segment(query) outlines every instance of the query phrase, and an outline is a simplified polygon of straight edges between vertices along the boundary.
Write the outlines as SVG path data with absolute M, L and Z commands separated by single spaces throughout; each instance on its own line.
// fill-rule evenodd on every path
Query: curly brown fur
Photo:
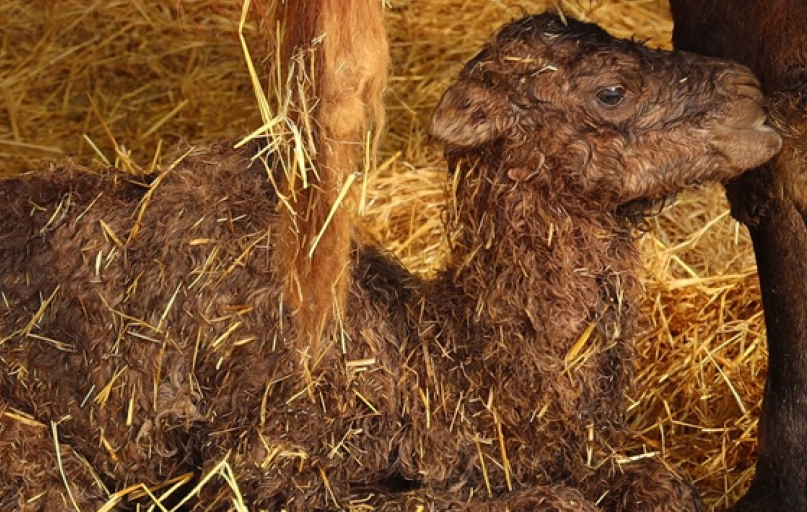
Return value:
M 105 489 L 96 478 L 88 464 L 68 446 L 59 446 L 57 458 L 57 438 L 53 437 L 52 426 L 39 423 L 28 415 L 9 407 L 5 400 L 0 399 L 0 453 L 4 454 L 4 470 L 0 472 L 0 510 L 12 510 L 22 512 L 44 510 L 74 510 L 77 505 L 82 510 L 99 510 L 107 500 Z M 70 490 L 66 489 L 64 482 L 69 482 Z
M 767 329 L 769 368 L 759 426 L 759 451 L 755 479 L 748 493 L 732 511 L 807 512 L 807 409 L 803 406 L 807 398 L 807 334 L 807 267 L 804 256 L 807 251 L 807 141 L 807 31 L 807 3 L 802 0 L 777 0 L 758 2 L 748 0 L 714 1 L 672 0 L 671 5 L 675 21 L 674 42 L 680 48 L 735 60 L 748 66 L 760 76 L 763 90 L 769 95 L 768 103 L 773 124 L 783 137 L 783 150 L 769 163 L 733 181 L 727 188 L 733 215 L 748 226 L 756 255 Z
M 761 98 L 752 76 L 742 67 L 698 57 L 654 51 L 611 37 L 593 25 L 542 14 L 507 25 L 465 69 L 437 106 L 430 129 L 446 146 L 454 199 L 447 208 L 452 244 L 447 267 L 430 281 L 414 277 L 381 249 L 354 242 L 344 323 L 325 333 L 310 374 L 301 362 L 297 318 L 284 300 L 284 269 L 277 260 L 278 206 L 265 167 L 280 173 L 272 159 L 253 161 L 223 145 L 190 152 L 188 157 L 144 185 L 113 169 L 96 175 L 66 165 L 2 182 L 0 194 L 4 230 L 0 237 L 0 397 L 42 422 L 58 422 L 62 442 L 74 448 L 115 490 L 138 481 L 151 485 L 186 471 L 208 470 L 226 457 L 249 505 L 255 509 L 320 510 L 373 507 L 379 510 L 507 510 L 643 512 L 699 510 L 696 492 L 656 461 L 628 462 L 618 459 L 626 437 L 624 392 L 630 381 L 632 342 L 639 329 L 637 259 L 631 231 L 616 211 L 627 202 L 658 199 L 699 182 L 727 178 L 770 157 L 779 147 L 779 136 L 763 126 Z M 203 487 L 197 510 L 228 510 L 232 501 L 224 485 Z M 729 150 L 746 144 L 757 150 L 737 154 Z M 35 450 L 25 455 L 47 461 L 48 454 Z M 17 478 L 3 465 L 4 478 Z

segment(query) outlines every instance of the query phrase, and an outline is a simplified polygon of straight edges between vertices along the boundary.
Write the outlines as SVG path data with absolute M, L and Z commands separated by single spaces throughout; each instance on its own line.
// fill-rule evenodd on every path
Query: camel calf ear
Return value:
M 478 146 L 496 140 L 514 121 L 513 106 L 502 92 L 486 88 L 480 83 L 460 80 L 446 91 L 439 102 L 432 116 L 429 131 L 431 135 L 447 144 L 467 148 Z

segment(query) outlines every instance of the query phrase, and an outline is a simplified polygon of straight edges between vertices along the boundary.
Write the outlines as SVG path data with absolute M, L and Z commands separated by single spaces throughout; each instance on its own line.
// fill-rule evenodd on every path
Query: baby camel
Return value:
M 224 145 L 191 150 L 181 163 L 158 174 L 147 184 L 113 169 L 94 174 L 68 165 L 0 181 L 0 507 L 24 510 L 72 510 L 71 499 L 85 511 L 102 506 L 112 492 L 139 481 L 152 486 L 186 473 L 199 474 L 226 458 L 252 510 L 410 510 L 693 511 L 701 507 L 692 488 L 653 460 L 618 463 L 626 434 L 624 392 L 630 381 L 632 342 L 640 327 L 638 261 L 630 219 L 659 200 L 697 183 L 727 179 L 772 157 L 781 139 L 765 125 L 759 84 L 745 67 L 694 55 L 656 51 L 612 37 L 596 26 L 544 13 L 508 24 L 470 61 L 436 107 L 430 130 L 445 145 L 454 201 L 446 208 L 452 243 L 445 269 L 429 281 L 412 276 L 382 249 L 354 242 L 347 307 L 304 372 L 294 339 L 295 315 L 285 307 L 274 251 L 279 204 L 266 172 L 277 172 L 271 158 L 256 161 Z M 228 510 L 232 505 L 227 486 L 208 484 L 192 504 L 195 510 Z

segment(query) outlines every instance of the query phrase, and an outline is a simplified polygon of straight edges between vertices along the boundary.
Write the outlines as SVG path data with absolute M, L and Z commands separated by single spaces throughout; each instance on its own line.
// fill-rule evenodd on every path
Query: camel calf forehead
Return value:
M 568 80 L 583 76 L 596 76 L 607 72 L 639 77 L 654 76 L 652 83 L 660 87 L 675 86 L 678 81 L 708 81 L 723 68 L 743 68 L 727 62 L 682 52 L 671 52 L 651 49 L 638 42 L 615 38 L 597 25 L 548 13 L 543 13 L 512 22 L 502 27 L 480 53 L 465 66 L 460 78 L 479 79 L 493 85 L 502 85 L 515 79 L 522 79 L 552 72 L 559 80 Z

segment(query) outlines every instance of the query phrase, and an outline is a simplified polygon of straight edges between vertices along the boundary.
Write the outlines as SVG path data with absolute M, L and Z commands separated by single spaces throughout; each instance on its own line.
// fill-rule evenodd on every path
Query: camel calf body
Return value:
M 316 355 L 296 346 L 295 313 L 282 293 L 284 280 L 275 257 L 279 205 L 267 173 L 278 172 L 271 156 L 256 160 L 225 145 L 189 151 L 184 160 L 143 183 L 114 169 L 95 174 L 64 165 L 0 182 L 0 207 L 6 229 L 0 237 L 0 391 L 3 428 L 19 429 L 20 417 L 36 432 L 24 440 L 0 436 L 0 458 L 22 455 L 42 468 L 34 478 L 16 465 L 0 468 L 2 499 L 34 511 L 64 495 L 64 480 L 53 463 L 54 432 L 65 452 L 73 498 L 84 508 L 99 507 L 108 497 L 89 469 L 113 492 L 138 481 L 152 486 L 185 473 L 196 474 L 227 458 L 248 504 L 255 509 L 320 510 L 372 507 L 378 510 L 438 510 L 698 511 L 698 497 L 689 485 L 654 460 L 619 464 L 626 434 L 624 392 L 631 375 L 632 341 L 640 330 L 638 260 L 630 219 L 669 195 L 702 182 L 727 179 L 768 159 L 779 149 L 780 138 L 766 126 L 758 84 L 746 68 L 708 58 L 650 50 L 632 42 L 614 39 L 596 26 L 545 14 L 509 23 L 470 61 L 436 108 L 430 131 L 445 144 L 453 196 L 446 210 L 452 243 L 446 266 L 433 280 L 414 277 L 382 249 L 355 241 L 350 249 L 346 305 L 339 324 L 324 334 Z M 208 485 L 193 504 L 196 510 L 227 510 L 232 504 L 226 486 Z

